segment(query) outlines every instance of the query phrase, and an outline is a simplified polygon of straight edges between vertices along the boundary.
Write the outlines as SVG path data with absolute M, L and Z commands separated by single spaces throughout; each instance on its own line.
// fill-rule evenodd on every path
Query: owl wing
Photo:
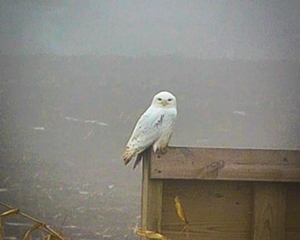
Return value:
M 149 107 L 149 108 L 141 117 L 137 123 L 134 129 L 131 137 L 128 142 L 127 146 L 137 147 L 137 150 L 143 150 L 152 144 L 160 135 L 160 129 L 158 126 L 159 123 L 161 118 L 162 112 L 160 109 Z
M 140 118 L 137 123 L 127 144 L 125 152 L 122 157 L 125 164 L 129 163 L 132 158 L 146 149 L 150 146 L 160 137 L 163 120 L 162 115 L 165 113 L 161 109 L 150 106 L 144 114 Z
M 134 169 L 138 166 L 141 161 L 143 157 L 143 153 L 148 150 L 150 151 L 150 150 L 153 144 L 153 150 L 155 153 L 157 149 L 164 150 L 166 150 L 164 148 L 168 145 L 170 138 L 172 134 L 172 130 L 174 125 L 174 121 L 176 117 L 177 113 L 176 109 L 169 109 L 166 111 L 161 111 L 158 118 L 156 118 L 156 120 L 153 125 L 153 128 L 155 128 L 157 133 L 158 133 L 158 136 L 155 141 L 150 144 L 151 145 L 142 152 L 138 153 L 135 162 L 133 166 L 133 170 Z

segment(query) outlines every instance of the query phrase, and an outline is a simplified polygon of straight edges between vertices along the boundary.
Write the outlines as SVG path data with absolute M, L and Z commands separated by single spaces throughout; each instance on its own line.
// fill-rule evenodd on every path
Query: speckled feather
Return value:
M 154 96 L 152 103 L 148 109 L 144 113 L 140 118 L 137 123 L 127 144 L 126 149 L 124 153 L 121 158 L 126 166 L 132 159 L 135 159 L 135 163 L 133 168 L 135 168 L 142 159 L 142 153 L 148 148 L 152 146 L 154 152 L 166 148 L 168 144 L 171 137 L 175 119 L 177 114 L 176 103 L 176 99 L 171 93 L 163 91 Z

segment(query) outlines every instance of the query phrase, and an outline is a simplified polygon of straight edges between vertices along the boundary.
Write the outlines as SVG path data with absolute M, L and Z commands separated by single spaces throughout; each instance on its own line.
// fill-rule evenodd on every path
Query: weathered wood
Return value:
M 286 197 L 286 217 L 285 228 L 286 232 L 285 235 L 287 240 L 299 240 L 300 238 L 300 183 L 289 183 L 287 184 Z
M 162 231 L 163 235 L 173 240 L 179 240 L 186 239 L 186 231 L 183 231 L 185 223 L 178 217 L 174 204 L 174 197 L 178 196 L 184 209 L 189 225 L 189 240 L 208 240 L 212 239 L 233 240 L 246 240 L 250 239 L 251 231 L 251 210 L 252 204 L 251 200 L 252 188 L 252 184 L 248 182 L 216 181 L 186 180 L 164 180 L 163 202 L 162 207 Z
M 142 230 L 150 230 L 156 232 L 161 232 L 161 221 L 162 199 L 162 180 L 149 180 L 150 169 L 150 165 L 149 167 L 150 162 L 151 152 L 146 150 L 143 161 L 143 168 L 142 191 Z M 145 239 L 147 238 L 142 238 Z
M 266 239 L 271 240 L 285 240 L 285 219 L 286 201 L 285 203 L 286 195 L 286 187 L 285 183 L 275 183 L 259 182 L 254 184 L 254 193 L 253 214 L 252 233 L 253 235 L 252 240 L 264 240 Z
M 189 234 L 188 239 L 193 240 L 199 239 L 203 240 L 214 239 L 230 240 L 234 239 L 241 240 L 278 240 L 300 240 L 300 150 L 270 150 L 203 148 L 180 148 L 172 148 L 164 155 L 148 154 L 143 165 L 142 228 L 158 232 L 173 240 L 186 239 L 184 228 L 184 223 L 177 215 L 173 197 L 178 196 L 184 208 L 186 216 L 189 222 Z
M 300 182 L 300 150 L 267 150 L 245 149 L 202 148 L 195 148 L 171 147 L 166 154 L 162 155 L 157 154 L 153 154 L 151 161 L 151 168 L 150 179 L 193 179 L 238 180 L 265 181 L 277 181 Z

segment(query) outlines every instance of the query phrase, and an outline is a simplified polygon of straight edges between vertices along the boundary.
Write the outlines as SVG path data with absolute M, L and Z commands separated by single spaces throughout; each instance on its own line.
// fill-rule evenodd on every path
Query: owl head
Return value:
M 160 92 L 154 96 L 153 100 L 151 105 L 156 107 L 165 108 L 176 108 L 176 104 L 177 105 L 175 96 L 169 92 L 165 91 L 161 91 L 163 92 Z

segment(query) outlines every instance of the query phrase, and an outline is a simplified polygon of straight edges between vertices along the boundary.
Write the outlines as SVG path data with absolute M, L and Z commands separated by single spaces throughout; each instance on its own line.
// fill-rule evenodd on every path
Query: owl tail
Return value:
M 134 169 L 138 166 L 142 159 L 142 153 L 137 154 L 136 158 L 135 155 L 134 157 L 135 153 L 132 153 L 126 150 L 122 157 L 121 156 L 121 161 L 122 159 L 125 165 L 126 165 L 134 158 L 135 158 L 135 162 L 133 166 L 133 170 Z
M 133 170 L 134 169 L 140 164 L 143 159 L 145 155 L 146 154 L 150 152 L 151 152 L 151 146 L 150 146 L 143 151 L 137 154 L 135 162 L 133 166 Z
M 138 166 L 143 158 L 143 152 L 141 153 L 139 153 L 136 158 L 135 162 L 133 166 L 133 170 Z
M 121 159 L 124 163 L 126 165 L 129 163 L 135 154 L 135 151 L 131 149 L 127 148 L 126 149 L 124 153 L 121 158 Z
M 127 148 L 126 149 L 124 153 L 121 158 L 121 159 L 124 163 L 126 166 L 134 157 L 135 159 L 135 163 L 134 161 L 133 169 L 134 169 L 139 165 L 143 158 L 145 152 L 147 151 L 151 151 L 151 146 L 149 147 L 143 151 L 138 153 L 138 155 L 136 151 L 135 151 L 131 149 Z

